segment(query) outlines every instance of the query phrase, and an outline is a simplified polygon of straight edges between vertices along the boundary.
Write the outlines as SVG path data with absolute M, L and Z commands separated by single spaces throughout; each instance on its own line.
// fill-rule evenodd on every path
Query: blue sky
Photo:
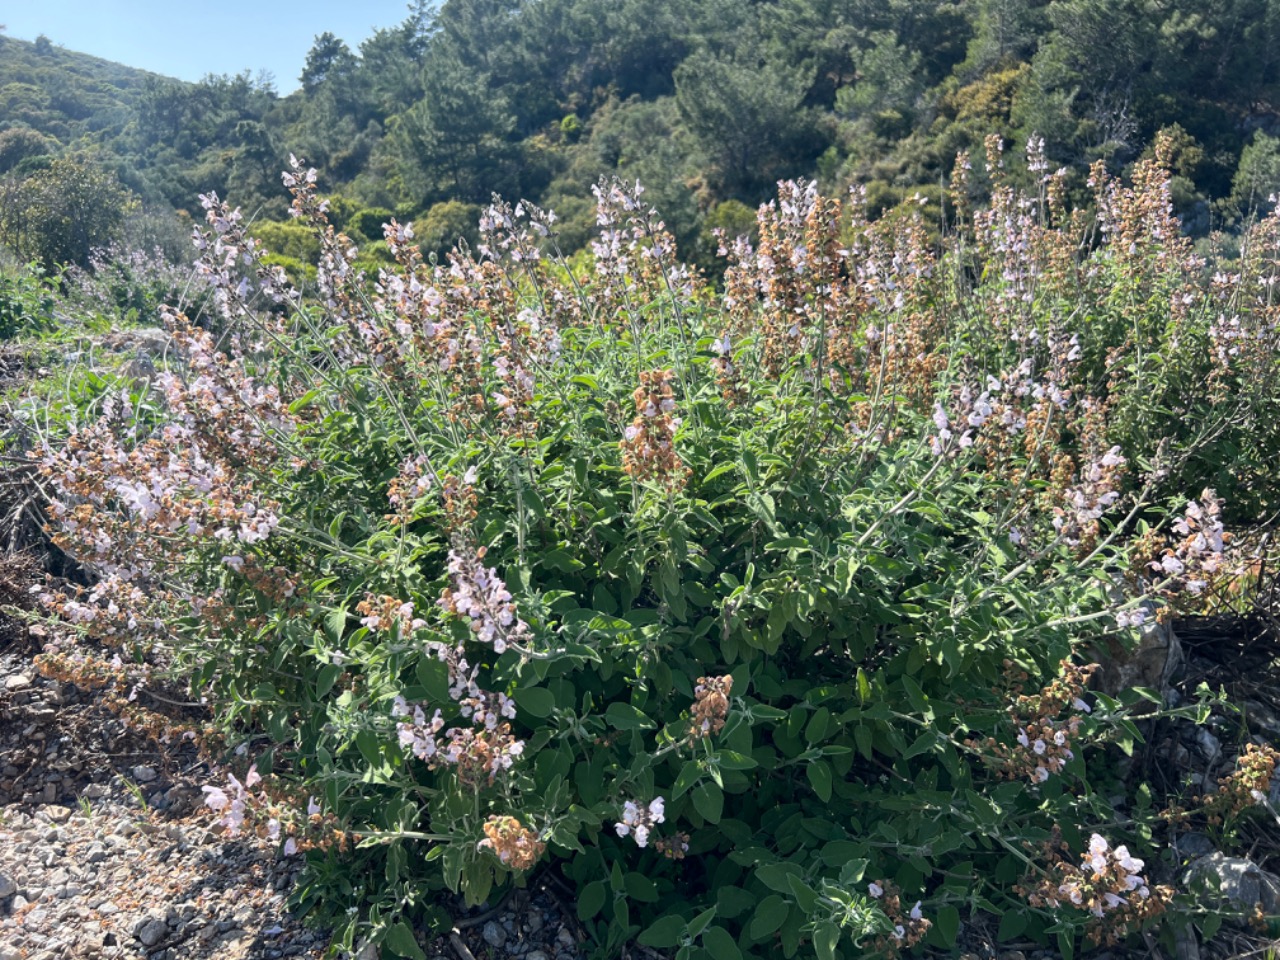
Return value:
M 59 46 L 192 82 L 209 73 L 238 73 L 244 70 L 272 72 L 279 92 L 292 92 L 315 36 L 328 30 L 345 40 L 352 49 L 377 29 L 401 23 L 408 15 L 408 0 L 222 0 L 216 4 L 188 0 L 21 0 L 15 3 L 0 3 L 0 22 L 6 25 L 9 36 L 31 41 L 42 33 Z

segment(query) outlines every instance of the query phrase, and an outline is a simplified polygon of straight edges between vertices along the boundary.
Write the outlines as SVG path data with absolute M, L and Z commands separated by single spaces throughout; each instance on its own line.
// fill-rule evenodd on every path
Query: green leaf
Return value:
M 644 930 L 637 938 L 637 942 L 644 946 L 656 948 L 669 948 L 678 945 L 686 927 L 685 919 L 677 915 L 667 915 L 661 917 Z
M 1025 930 L 1027 926 L 1027 917 L 1024 911 L 1017 909 L 1009 909 L 1002 915 L 997 934 L 997 939 L 1002 942 L 1007 942 L 1018 938 Z
M 775 892 L 791 895 L 792 891 L 789 881 L 791 875 L 800 873 L 800 867 L 791 863 L 778 862 L 766 864 L 757 868 L 755 872 L 756 879 Z
M 790 909 L 789 904 L 780 896 L 776 894 L 771 894 L 760 903 L 750 924 L 749 933 L 752 939 L 757 940 L 763 939 L 781 928 L 786 919 Z
M 672 789 L 672 800 L 677 799 L 689 790 L 701 777 L 701 769 L 695 761 L 685 761 Z
M 805 739 L 811 745 L 820 742 L 826 735 L 830 726 L 831 712 L 826 706 L 816 709 L 805 730 Z
M 910 676 L 903 675 L 902 681 L 909 701 L 916 712 L 927 717 L 932 717 L 932 712 L 927 697 L 916 680 Z
M 329 611 L 324 620 L 324 629 L 329 639 L 337 644 L 342 638 L 347 619 L 347 613 L 344 607 Z
M 416 670 L 416 674 L 418 681 L 426 691 L 428 701 L 434 703 L 443 703 L 450 700 L 449 692 L 450 682 L 448 665 L 432 657 L 420 660 Z
M 605 720 L 615 729 L 621 731 L 629 731 L 653 728 L 656 724 L 649 717 L 631 704 L 615 701 L 608 706 L 605 712 Z
M 812 912 L 818 901 L 818 893 L 796 874 L 790 874 L 786 879 L 801 911 L 807 914 Z
M 693 805 L 700 815 L 710 823 L 715 824 L 721 820 L 724 804 L 724 796 L 721 788 L 713 783 L 703 783 L 695 789 L 692 794 Z
M 310 405 L 319 395 L 319 389 L 312 389 L 289 404 L 288 410 L 291 414 L 295 414 Z
M 328 534 L 331 539 L 336 541 L 340 540 L 340 536 L 343 523 L 347 514 L 344 510 L 338 514 L 331 522 L 328 529 Z M 342 615 L 345 621 L 345 610 Z
M 934 927 L 946 947 L 950 948 L 955 945 L 959 930 L 960 916 L 958 909 L 952 906 L 943 906 L 936 911 Z
M 514 700 L 520 708 L 534 717 L 540 719 L 548 717 L 555 707 L 555 696 L 549 689 L 538 687 L 518 688 L 514 693 Z
M 542 552 L 539 558 L 541 565 L 566 573 L 572 573 L 583 569 L 586 565 L 566 551 L 561 549 L 553 549 Z
M 331 690 L 342 672 L 342 667 L 335 664 L 330 664 L 321 668 L 316 685 L 316 699 L 323 699 Z
M 426 955 L 417 942 L 409 925 L 403 921 L 399 921 L 388 928 L 386 939 L 387 946 L 399 956 L 409 958 L 413 960 L 426 960 Z
M 809 547 L 809 542 L 806 538 L 793 536 L 781 538 L 770 542 L 765 545 L 765 550 L 771 552 L 778 552 L 798 548 Z
M 383 761 L 381 751 L 381 740 L 372 730 L 362 729 L 356 735 L 356 745 L 362 757 L 371 767 L 380 768 Z
M 903 759 L 910 759 L 934 751 L 938 741 L 938 734 L 932 730 L 926 730 L 917 738 L 903 755 Z
M 716 478 L 726 473 L 736 469 L 736 464 L 730 463 L 723 463 L 716 466 L 701 478 L 701 483 L 707 483 Z
M 582 889 L 578 897 L 577 910 L 578 919 L 584 922 L 596 916 L 601 910 L 606 902 L 607 892 L 604 881 L 597 880 L 586 884 Z
M 830 767 L 825 761 L 818 760 L 806 765 L 806 775 L 817 796 L 825 803 L 830 801 L 832 794 L 832 775 Z
M 789 621 L 789 614 L 787 606 L 782 597 L 774 598 L 766 623 L 768 639 L 773 640 L 780 638 Z
M 757 908 L 758 897 L 739 887 L 727 886 L 720 886 L 716 893 L 716 904 L 719 917 L 733 918 Z
M 828 920 L 817 925 L 813 934 L 814 949 L 819 960 L 834 960 L 836 946 L 840 937 L 840 928 Z
M 758 763 L 752 758 L 731 750 L 723 750 L 718 753 L 719 765 L 726 770 L 748 770 L 757 767 Z
M 871 759 L 873 752 L 872 747 L 873 737 L 871 729 L 867 725 L 859 724 L 854 730 L 854 737 L 860 753 L 867 759 Z
M 641 903 L 652 903 L 658 901 L 658 893 L 656 885 L 651 879 L 638 872 L 630 872 L 625 875 L 624 887 L 628 897 Z
M 692 938 L 697 938 L 716 916 L 717 908 L 712 906 L 690 921 L 686 929 L 687 935 Z
M 721 926 L 712 926 L 702 933 L 702 944 L 716 960 L 742 960 L 742 955 L 733 937 Z

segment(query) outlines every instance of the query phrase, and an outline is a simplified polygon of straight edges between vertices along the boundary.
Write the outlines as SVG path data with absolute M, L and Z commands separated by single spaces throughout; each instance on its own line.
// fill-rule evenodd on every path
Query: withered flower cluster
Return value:
M 681 489 L 690 475 L 674 446 L 674 437 L 682 421 L 674 415 L 676 407 L 672 385 L 672 371 L 660 369 L 640 372 L 640 385 L 633 394 L 636 416 L 626 428 L 621 443 L 623 470 L 637 481 L 657 483 L 671 492 Z
M 922 905 L 919 901 L 909 910 L 904 910 L 900 891 L 894 882 L 884 879 L 868 883 L 868 893 L 894 926 L 890 934 L 877 936 L 871 945 L 873 953 L 888 958 L 898 957 L 904 950 L 909 950 L 921 941 L 932 926 L 932 922 L 923 916 Z
M 1151 886 L 1141 872 L 1145 865 L 1143 860 L 1133 857 L 1125 846 L 1111 848 L 1107 840 L 1097 833 L 1092 834 L 1088 848 L 1078 859 L 1073 859 L 1065 842 L 1056 834 L 1042 846 L 1039 858 L 1045 873 L 1020 884 L 1018 890 L 1032 907 L 1082 912 L 1089 917 L 1087 937 L 1092 943 L 1114 945 L 1135 928 L 1164 912 L 1173 896 L 1172 888 L 1164 886 Z
M 486 839 L 479 841 L 479 847 L 491 850 L 505 866 L 516 871 L 528 870 L 535 866 L 546 849 L 546 845 L 533 831 L 526 827 L 516 817 L 493 815 L 488 818 L 482 828 Z
M 704 738 L 715 737 L 724 728 L 730 707 L 729 698 L 733 682 L 732 676 L 726 675 L 719 677 L 700 677 L 694 690 L 695 698 L 692 707 L 688 735 L 691 742 Z
M 1072 748 L 1084 715 L 1092 711 L 1083 698 L 1092 675 L 1098 668 L 1097 664 L 1078 666 L 1065 659 L 1060 665 L 1060 675 L 1035 694 L 1016 696 L 1007 711 L 1011 727 L 1016 731 L 1013 743 L 1004 743 L 990 737 L 980 741 L 970 739 L 969 744 L 995 765 L 1001 777 L 1025 779 L 1034 784 L 1044 783 L 1055 773 L 1060 773 L 1074 756 Z

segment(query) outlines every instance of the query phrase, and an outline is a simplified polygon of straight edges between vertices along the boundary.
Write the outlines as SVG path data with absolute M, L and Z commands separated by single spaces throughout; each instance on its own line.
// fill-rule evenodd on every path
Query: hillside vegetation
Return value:
M 586 242 L 593 203 L 585 185 L 611 174 L 648 183 L 684 253 L 705 266 L 714 260 L 710 229 L 750 230 L 751 211 L 782 177 L 809 176 L 834 193 L 855 181 L 866 184 L 873 213 L 923 196 L 935 221 L 956 153 L 997 132 L 1018 148 L 1034 133 L 1044 137 L 1049 161 L 1076 171 L 1068 189 L 1084 197 L 1083 170 L 1096 158 L 1127 168 L 1161 128 L 1174 133 L 1174 199 L 1188 229 L 1200 234 L 1231 222 L 1280 184 L 1280 152 L 1269 135 L 1276 125 L 1280 5 L 1269 0 L 1235 0 L 1209 5 L 1182 0 L 968 0 L 771 0 L 749 4 L 725 0 L 448 0 L 435 11 L 420 2 L 402 23 L 378 31 L 355 50 L 330 33 L 317 37 L 295 93 L 281 97 L 269 79 L 244 72 L 188 84 L 112 65 L 43 43 L 1 40 L 0 173 L 41 153 L 91 150 L 146 202 L 184 209 L 200 191 L 231 195 L 260 218 L 285 219 L 278 178 L 291 152 L 306 159 L 338 197 L 331 210 L 338 226 L 377 242 L 386 216 L 416 221 L 424 249 L 442 252 L 460 235 L 474 240 L 477 213 L 493 192 L 529 198 L 560 211 L 562 244 L 574 250 Z

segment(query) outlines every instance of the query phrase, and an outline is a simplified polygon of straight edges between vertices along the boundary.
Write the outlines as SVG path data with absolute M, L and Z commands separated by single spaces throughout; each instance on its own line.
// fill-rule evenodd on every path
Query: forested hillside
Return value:
M 1270 0 L 1054 0 L 761 0 L 448 0 L 436 10 L 420 1 L 403 23 L 380 30 L 355 50 L 330 33 L 316 38 L 295 94 L 279 96 L 270 80 L 246 72 L 190 84 L 133 71 L 41 43 L 0 39 L 0 172 L 30 168 L 32 155 L 92 149 L 147 203 L 189 208 L 197 193 L 213 189 L 264 217 L 285 219 L 279 172 L 293 152 L 319 168 L 322 186 L 339 194 L 334 213 L 353 235 L 379 239 L 382 218 L 416 219 L 424 247 L 438 249 L 473 231 L 479 208 L 495 192 L 532 199 L 559 212 L 567 248 L 583 244 L 591 221 L 591 185 L 604 173 L 645 182 L 688 256 L 711 259 L 710 227 L 742 228 L 779 177 L 813 176 L 829 191 L 865 182 L 873 211 L 925 197 L 934 217 L 956 153 L 998 132 L 1016 148 L 1032 133 L 1044 136 L 1049 162 L 1074 170 L 1073 188 L 1083 192 L 1084 169 L 1097 158 L 1124 169 L 1160 129 L 1176 127 L 1176 198 L 1188 230 L 1198 234 L 1226 225 L 1280 183 L 1280 158 L 1276 146 L 1280 5 Z

